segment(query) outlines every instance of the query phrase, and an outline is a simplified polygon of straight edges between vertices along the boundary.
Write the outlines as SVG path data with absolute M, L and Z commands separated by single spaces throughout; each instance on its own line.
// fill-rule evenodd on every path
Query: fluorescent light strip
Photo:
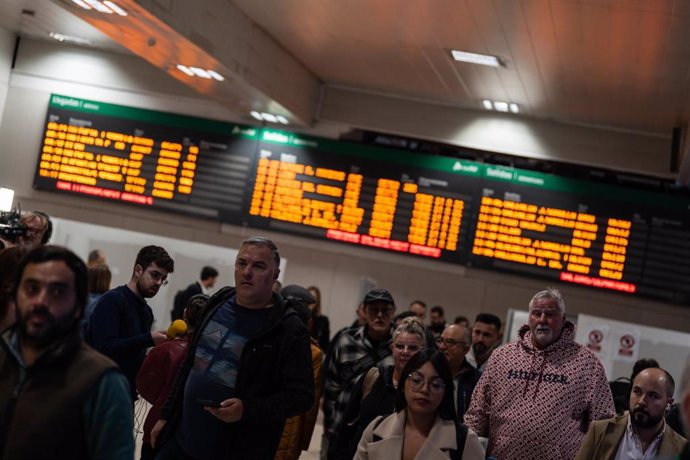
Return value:
M 263 121 L 263 117 L 262 117 L 261 113 L 260 113 L 256 111 L 250 111 L 250 115 L 254 118 L 260 121 Z
M 82 0 L 72 0 L 73 2 L 74 3 L 82 8 L 87 10 L 91 10 L 93 8 L 90 6 Z
M 213 70 L 207 70 L 208 74 L 214 79 L 218 81 L 224 81 L 225 79 L 224 77 L 215 71 Z
M 287 118 L 281 115 L 277 115 L 276 117 L 278 121 L 279 122 L 283 124 L 289 124 L 289 122 Z
M 195 74 L 186 66 L 179 64 L 177 65 L 177 69 L 189 76 L 194 76 Z
M 90 45 L 93 43 L 89 40 L 81 37 L 71 36 L 53 32 L 50 32 L 49 36 L 54 39 L 60 42 L 64 42 L 71 43 L 86 45 Z
M 100 12 L 109 14 L 113 14 L 113 11 L 98 0 L 83 0 L 88 4 L 94 9 Z
M 121 16 L 126 16 L 129 14 L 128 13 L 116 4 L 113 2 L 109 0 L 104 0 L 103 3 L 105 5 L 117 14 Z
M 493 104 L 490 100 L 486 100 L 486 99 L 482 101 L 483 107 L 488 110 L 493 110 Z
M 519 113 L 519 106 L 515 103 L 510 103 L 509 105 L 511 113 Z
M 495 67 L 500 67 L 501 63 L 497 57 L 492 55 L 487 55 L 468 52 L 456 50 L 451 50 L 451 54 L 454 60 L 464 62 Z
M 264 120 L 273 123 L 277 123 L 278 121 L 277 117 L 274 115 L 269 113 L 263 112 L 261 112 L 261 114 Z

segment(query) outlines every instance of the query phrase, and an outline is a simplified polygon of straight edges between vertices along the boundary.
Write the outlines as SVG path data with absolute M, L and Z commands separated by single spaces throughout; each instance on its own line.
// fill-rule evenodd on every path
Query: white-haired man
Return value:
M 495 350 L 475 389 L 469 410 L 465 415 L 465 423 L 480 436 L 489 438 L 487 454 L 503 460 L 530 458 L 561 460 L 573 459 L 592 420 L 611 418 L 615 413 L 612 396 L 603 367 L 595 355 L 584 347 L 574 342 L 575 330 L 574 324 L 566 320 L 564 299 L 557 290 L 549 288 L 536 294 L 529 303 L 529 323 L 520 329 L 518 340 Z

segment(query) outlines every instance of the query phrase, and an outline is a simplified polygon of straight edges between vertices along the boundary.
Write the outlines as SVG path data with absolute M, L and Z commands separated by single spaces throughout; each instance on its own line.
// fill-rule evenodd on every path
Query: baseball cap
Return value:
M 306 305 L 309 305 L 313 303 L 316 303 L 316 299 L 312 296 L 308 290 L 301 286 L 292 284 L 284 287 L 281 289 L 280 293 L 283 298 L 287 298 L 291 297 L 302 302 Z
M 395 304 L 393 298 L 389 291 L 385 289 L 377 288 L 369 291 L 365 296 L 363 302 L 365 304 L 376 302 L 385 302 L 395 307 Z

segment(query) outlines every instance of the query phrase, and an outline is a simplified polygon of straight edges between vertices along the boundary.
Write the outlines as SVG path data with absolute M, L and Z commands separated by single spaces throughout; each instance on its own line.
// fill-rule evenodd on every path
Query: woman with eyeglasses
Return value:
M 418 353 L 411 358 L 403 370 L 396 394 L 396 413 L 387 417 L 379 416 L 371 422 L 364 432 L 357 449 L 355 460 L 387 460 L 391 459 L 414 460 L 458 459 L 467 460 L 484 460 L 484 452 L 475 433 L 457 421 L 452 396 L 453 381 L 448 363 L 444 355 L 438 352 L 425 350 Z
M 421 350 L 425 350 L 426 341 L 424 324 L 417 316 L 405 317 L 393 332 L 391 345 L 394 365 L 371 368 L 361 379 L 353 393 L 351 401 L 345 413 L 341 428 L 329 446 L 328 459 L 333 460 L 351 460 L 357 449 L 358 444 L 364 430 L 375 417 L 382 415 L 388 416 L 395 411 L 395 401 L 397 388 L 404 368 L 412 356 Z

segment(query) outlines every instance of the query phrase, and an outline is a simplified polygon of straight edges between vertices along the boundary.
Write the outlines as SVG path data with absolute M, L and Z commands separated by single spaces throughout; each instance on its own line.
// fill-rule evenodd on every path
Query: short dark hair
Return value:
M 637 375 L 643 370 L 649 368 L 659 368 L 660 366 L 656 360 L 652 358 L 641 358 L 634 363 L 630 379 L 631 383 L 632 383 Z
M 42 236 L 41 243 L 43 245 L 47 244 L 50 239 L 52 235 L 53 229 L 52 221 L 47 213 L 40 211 L 32 211 L 31 213 L 35 215 L 40 217 L 44 222 L 44 231 Z
M 442 315 L 440 316 L 445 316 L 443 307 L 438 305 L 436 306 L 435 306 L 430 309 L 430 313 L 436 313 Z
M 500 333 L 502 325 L 502 323 L 499 317 L 493 314 L 489 313 L 479 313 L 475 319 L 475 323 L 479 322 L 495 326 L 497 333 Z
M 72 272 L 74 276 L 76 303 L 78 311 L 78 316 L 81 317 L 87 301 L 87 269 L 86 265 L 78 256 L 68 249 L 60 246 L 50 245 L 39 246 L 29 251 L 19 263 L 13 285 L 12 292 L 13 299 L 16 301 L 20 283 L 27 265 L 32 264 L 38 264 L 51 261 L 63 261 Z
M 108 266 L 104 264 L 99 264 L 88 267 L 87 278 L 88 276 L 88 290 L 89 294 L 103 294 L 109 290 L 112 277 L 111 271 L 110 271 Z
M 280 267 L 280 255 L 277 247 L 273 241 L 264 237 L 257 236 L 248 238 L 241 242 L 239 250 L 248 245 L 253 246 L 262 246 L 268 248 L 271 252 L 276 265 L 276 269 Z
M 144 270 L 154 263 L 159 267 L 171 274 L 174 270 L 174 262 L 165 249 L 159 246 L 151 245 L 141 248 L 136 257 L 135 265 L 140 265 Z
M 445 389 L 443 398 L 438 408 L 438 415 L 445 420 L 456 420 L 456 415 L 454 397 L 454 387 L 452 375 L 447 359 L 443 354 L 435 350 L 429 349 L 420 351 L 412 356 L 404 368 L 401 375 L 396 392 L 395 411 L 399 412 L 407 407 L 407 401 L 405 397 L 405 384 L 409 374 L 423 366 L 426 362 L 430 362 L 433 366 L 445 385 Z
M 189 298 L 185 307 L 186 321 L 189 329 L 195 329 L 202 317 L 205 311 L 210 296 L 203 294 L 196 294 Z
M 425 309 L 427 308 L 427 306 L 425 302 L 421 300 L 413 300 L 409 305 L 410 307 L 415 304 L 419 304 L 420 305 Z
M 454 320 L 454 324 L 457 325 L 458 325 L 463 322 L 465 322 L 469 324 L 469 320 L 467 317 L 463 316 L 456 316 Z
M 409 317 L 416 317 L 416 315 L 413 311 L 406 310 L 396 315 L 393 319 L 393 323 L 397 323 L 397 322 Z
M 201 271 L 200 276 L 201 280 L 204 281 L 218 276 L 218 272 L 214 267 L 208 266 L 204 266 Z

